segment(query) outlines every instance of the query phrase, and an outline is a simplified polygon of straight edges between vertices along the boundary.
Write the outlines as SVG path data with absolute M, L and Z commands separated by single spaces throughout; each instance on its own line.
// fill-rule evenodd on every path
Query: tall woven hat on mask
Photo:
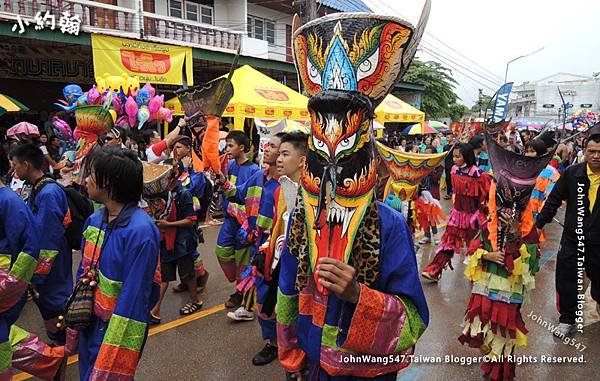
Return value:
M 301 175 L 301 184 L 291 224 L 296 233 L 288 237 L 288 250 L 299 259 L 296 287 L 302 290 L 313 275 L 318 289 L 322 294 L 329 294 L 319 283 L 315 274 L 315 265 L 319 257 L 330 257 L 353 265 L 357 269 L 357 280 L 369 286 L 378 276 L 379 234 L 379 220 L 374 192 L 377 178 L 373 143 L 372 124 L 375 108 L 390 91 L 394 84 L 406 72 L 415 53 L 429 15 L 430 3 L 427 0 L 417 28 L 400 18 L 363 13 L 337 13 L 314 20 L 297 29 L 293 36 L 294 59 L 302 86 L 310 97 L 308 107 L 311 118 L 311 132 L 308 144 L 307 164 Z

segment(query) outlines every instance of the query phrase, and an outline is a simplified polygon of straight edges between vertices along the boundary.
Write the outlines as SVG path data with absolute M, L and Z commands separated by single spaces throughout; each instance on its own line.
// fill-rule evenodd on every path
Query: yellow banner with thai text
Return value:
M 138 77 L 141 83 L 182 85 L 183 80 L 182 75 L 184 69 L 187 80 L 187 85 L 193 85 L 193 73 L 192 69 L 193 61 L 191 48 L 122 38 L 92 34 L 93 62 L 96 77 L 108 74 L 112 76 L 124 74 Z

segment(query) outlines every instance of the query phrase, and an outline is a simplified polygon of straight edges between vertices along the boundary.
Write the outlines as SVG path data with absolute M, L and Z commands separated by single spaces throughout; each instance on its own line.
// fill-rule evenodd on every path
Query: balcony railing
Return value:
M 0 0 L 0 20 L 16 21 L 18 16 L 29 21 L 31 29 L 35 25 L 34 18 L 39 11 L 42 15 L 47 11 L 54 16 L 57 29 L 60 16 L 65 11 L 69 11 L 70 15 L 79 15 L 81 22 L 81 30 L 92 33 L 100 33 L 125 37 L 149 40 L 151 41 L 221 50 L 235 51 L 241 42 L 244 33 L 210 25 L 148 12 L 144 10 L 117 6 L 86 0 Z

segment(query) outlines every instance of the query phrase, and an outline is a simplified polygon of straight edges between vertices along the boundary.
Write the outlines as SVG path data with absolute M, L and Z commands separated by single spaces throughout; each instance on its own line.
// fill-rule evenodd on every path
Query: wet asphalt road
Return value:
M 214 255 L 214 248 L 219 226 L 205 227 L 205 243 L 200 247 L 211 276 L 202 297 L 205 303 L 202 312 L 191 317 L 181 318 L 177 312 L 187 299 L 185 295 L 168 292 L 162 307 L 162 324 L 152 329 L 135 380 L 148 381 L 182 380 L 284 380 L 284 372 L 277 361 L 262 367 L 252 366 L 251 357 L 264 346 L 257 322 L 234 322 L 226 317 L 226 311 L 222 305 L 234 290 L 234 286 L 226 282 Z M 531 302 L 522 308 L 526 326 L 529 330 L 527 347 L 519 352 L 520 359 L 528 362 L 517 368 L 517 380 L 556 380 L 597 379 L 600 369 L 600 320 L 595 311 L 595 303 L 588 297 L 586 305 L 584 334 L 575 334 L 573 345 L 568 345 L 554 338 L 539 320 L 554 324 L 559 323 L 555 305 L 554 270 L 556 264 L 555 257 L 561 230 L 557 223 L 547 226 L 548 239 L 542 247 L 542 267 L 536 278 L 536 288 L 531 296 Z M 462 256 L 456 256 L 453 261 L 455 271 L 446 271 L 438 284 L 423 283 L 430 311 L 430 324 L 417 345 L 413 364 L 399 374 L 398 380 L 480 380 L 483 376 L 478 364 L 448 363 L 447 354 L 463 360 L 479 356 L 479 351 L 461 346 L 457 339 L 462 330 L 462 320 L 471 289 L 463 274 Z M 18 324 L 35 332 L 42 332 L 42 321 L 33 303 L 28 303 Z M 541 362 L 549 356 L 577 357 L 583 354 L 584 364 L 550 364 Z M 435 247 L 427 245 L 416 251 L 420 269 L 433 258 Z M 78 370 L 75 360 L 71 359 L 66 380 L 78 380 Z M 15 380 L 32 379 L 24 374 L 16 375 Z

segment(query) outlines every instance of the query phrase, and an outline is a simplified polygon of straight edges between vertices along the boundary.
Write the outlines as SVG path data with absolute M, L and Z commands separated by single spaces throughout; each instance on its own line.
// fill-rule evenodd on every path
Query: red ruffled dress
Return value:
M 461 250 L 464 245 L 468 246 L 480 230 L 485 230 L 487 222 L 487 209 L 486 202 L 490 191 L 491 176 L 474 165 L 468 168 L 459 168 L 453 165 L 452 172 L 452 183 L 454 194 L 454 204 L 450 214 L 447 226 L 433 260 L 423 269 L 422 273 L 426 278 L 434 280 L 439 279 L 443 270 L 448 266 L 452 269 L 451 260 L 455 252 Z

